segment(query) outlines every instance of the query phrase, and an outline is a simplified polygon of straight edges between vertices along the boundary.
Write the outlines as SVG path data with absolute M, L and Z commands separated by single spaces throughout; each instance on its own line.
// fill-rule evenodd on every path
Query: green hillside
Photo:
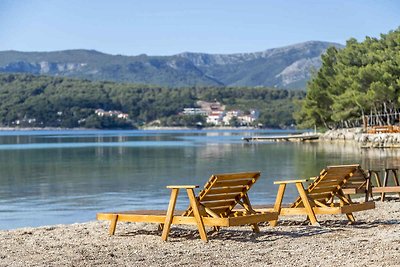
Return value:
M 245 110 L 252 108 L 260 110 L 260 119 L 255 123 L 261 123 L 267 127 L 285 127 L 293 124 L 294 101 L 303 98 L 305 93 L 301 91 L 290 91 L 266 88 L 226 87 L 189 87 L 172 89 L 164 87 L 107 82 L 97 82 L 58 77 L 28 75 L 24 74 L 0 74 L 0 126 L 49 127 L 55 127 L 122 128 L 130 128 L 144 125 L 158 119 L 162 125 L 171 126 L 194 126 L 196 122 L 193 118 L 183 117 L 179 114 L 185 107 L 195 107 L 197 100 L 212 101 L 219 101 L 230 109 L 239 108 Z M 128 120 L 105 117 L 100 117 L 95 114 L 95 109 L 102 109 L 108 111 L 113 110 L 130 115 Z

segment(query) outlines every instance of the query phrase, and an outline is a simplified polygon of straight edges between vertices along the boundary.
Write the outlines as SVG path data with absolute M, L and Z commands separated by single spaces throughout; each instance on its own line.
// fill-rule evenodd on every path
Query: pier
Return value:
M 309 141 L 318 140 L 320 135 L 318 134 L 311 134 L 307 133 L 305 134 L 288 135 L 270 136 L 259 136 L 243 137 L 242 140 L 249 142 L 269 141 L 274 142 L 302 142 Z

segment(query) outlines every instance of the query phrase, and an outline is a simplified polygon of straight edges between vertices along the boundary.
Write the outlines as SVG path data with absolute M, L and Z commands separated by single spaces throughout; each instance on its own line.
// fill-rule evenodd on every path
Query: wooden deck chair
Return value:
M 370 172 L 374 172 L 376 180 L 376 186 L 372 188 L 372 193 L 380 193 L 381 195 L 381 201 L 384 201 L 387 193 L 398 193 L 400 198 L 400 184 L 397 172 L 399 168 L 386 168 L 382 171 L 384 171 L 384 176 L 382 184 L 380 180 L 379 174 L 377 171 L 371 170 L 370 171 Z M 390 175 L 393 179 L 394 185 L 388 185 L 388 182 L 390 178 Z
M 118 221 L 129 222 L 135 222 L 158 223 L 162 232 L 162 239 L 166 241 L 169 233 L 171 224 L 192 224 L 197 225 L 201 239 L 207 242 L 208 238 L 204 226 L 210 226 L 217 230 L 221 227 L 237 226 L 244 225 L 251 225 L 255 232 L 260 231 L 256 223 L 277 220 L 278 213 L 273 211 L 265 212 L 257 212 L 253 210 L 247 192 L 260 176 L 260 172 L 247 172 L 245 173 L 217 174 L 211 176 L 209 180 L 205 185 L 203 189 L 196 198 L 193 190 L 199 186 L 166 186 L 172 190 L 169 205 L 167 211 L 154 211 L 150 210 L 144 211 L 113 212 L 97 213 L 97 220 L 110 220 L 111 222 L 109 233 L 113 236 Z M 186 189 L 189 199 L 190 204 L 188 209 L 182 213 L 175 211 L 176 200 L 180 189 Z M 238 205 L 242 206 L 245 209 L 241 211 L 232 210 Z
M 361 184 L 365 186 L 370 186 L 370 182 L 360 183 L 360 178 L 367 179 L 359 165 L 341 165 L 337 166 L 329 166 L 320 173 L 305 190 L 302 183 L 308 180 L 299 180 L 279 181 L 273 182 L 279 185 L 277 196 L 273 210 L 280 213 L 278 215 L 306 215 L 313 226 L 320 226 L 315 215 L 322 214 L 345 214 L 350 222 L 356 222 L 352 213 L 358 211 L 366 210 L 375 208 L 375 203 L 372 201 L 358 202 L 353 202 L 349 195 L 349 192 L 362 192 L 366 195 L 364 200 L 368 200 L 368 195 L 371 189 L 362 189 Z M 282 201 L 287 184 L 294 183 L 298 191 L 299 195 L 293 204 L 288 207 L 282 207 Z M 270 223 L 273 227 L 277 224 L 277 220 Z M 259 209 L 266 212 L 269 209 Z M 353 177 L 356 179 L 352 182 Z M 345 189 L 347 184 L 349 187 Z

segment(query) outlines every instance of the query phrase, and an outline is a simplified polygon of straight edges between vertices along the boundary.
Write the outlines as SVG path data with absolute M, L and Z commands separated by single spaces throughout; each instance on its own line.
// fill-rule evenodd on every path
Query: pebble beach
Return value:
M 400 266 L 400 202 L 393 200 L 386 202 L 376 202 L 376 209 L 355 213 L 357 223 L 349 225 L 344 215 L 319 215 L 320 227 L 309 226 L 302 216 L 281 217 L 277 227 L 270 227 L 266 224 L 260 227 L 261 233 L 254 234 L 249 227 L 224 228 L 219 232 L 209 234 L 209 242 L 204 244 L 194 226 L 173 225 L 168 242 L 162 241 L 156 224 L 134 223 L 119 223 L 115 236 L 108 236 L 108 222 L 94 221 L 86 223 L 5 230 L 0 231 L 0 266 L 186 266 L 314 266 Z

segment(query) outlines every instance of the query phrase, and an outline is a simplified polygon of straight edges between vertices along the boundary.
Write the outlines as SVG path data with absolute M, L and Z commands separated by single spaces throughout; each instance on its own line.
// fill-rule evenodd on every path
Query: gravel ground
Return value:
M 385 203 L 377 202 L 377 209 L 356 213 L 357 223 L 353 225 L 348 225 L 345 216 L 320 216 L 321 227 L 312 227 L 303 222 L 304 217 L 283 217 L 278 226 L 273 228 L 266 225 L 260 227 L 262 233 L 254 234 L 249 227 L 227 228 L 211 235 L 208 244 L 201 241 L 194 226 L 173 225 L 168 242 L 162 241 L 156 224 L 130 223 L 118 223 L 116 236 L 108 236 L 108 222 L 92 222 L 80 224 L 63 225 L 0 231 L 0 266 L 179 266 L 183 265 L 198 266 L 322 266 L 400 266 L 400 201 L 390 201 Z

